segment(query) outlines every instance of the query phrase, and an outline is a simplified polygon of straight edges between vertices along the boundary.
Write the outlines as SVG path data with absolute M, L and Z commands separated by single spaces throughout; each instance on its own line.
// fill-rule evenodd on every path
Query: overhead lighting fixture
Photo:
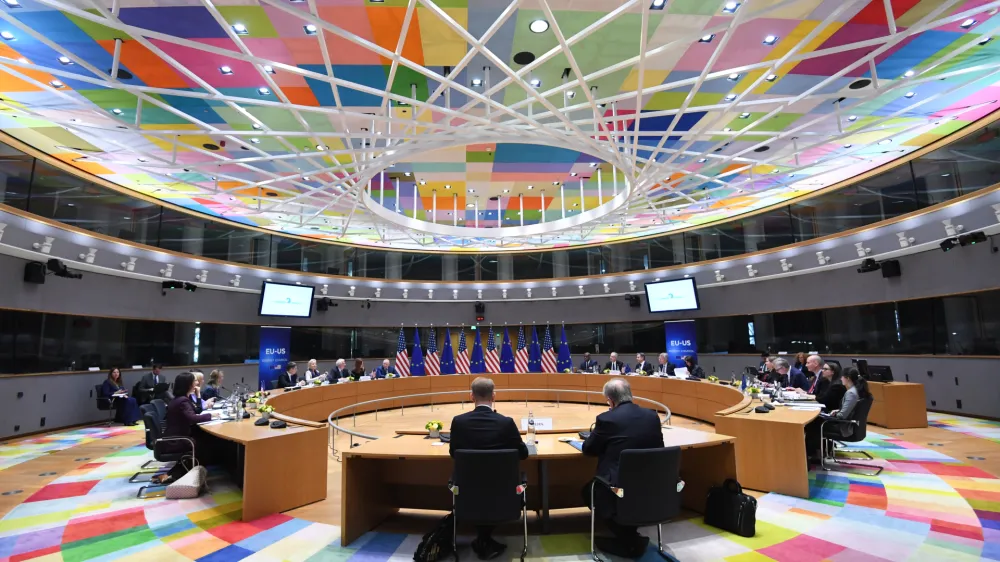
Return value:
M 536 88 L 540 87 L 542 83 L 540 79 L 536 78 L 529 80 L 529 85 L 535 88 Z
M 910 91 L 905 94 L 904 95 L 905 98 L 912 98 L 916 95 L 915 92 L 911 91 Z
M 120 109 L 118 108 L 114 108 L 110 111 L 114 114 L 117 115 L 122 115 L 123 113 L 124 112 Z
M 915 71 L 911 69 L 904 72 L 903 76 L 906 77 L 911 77 L 915 75 Z
M 750 113 L 748 112 L 744 112 L 739 115 L 739 117 L 742 119 L 747 119 L 750 117 Z
M 536 33 L 543 33 L 549 29 L 549 24 L 546 20 L 542 19 L 532 21 L 529 25 L 529 30 Z
M 739 8 L 741 4 L 737 2 L 730 1 L 725 4 L 722 10 L 723 13 L 732 14 L 736 12 Z
M 316 145 L 316 150 L 320 151 L 324 151 L 328 149 L 327 148 L 325 145 Z
M 968 29 L 978 23 L 977 19 L 970 18 L 965 20 L 960 24 L 960 27 L 964 29 Z
M 16 0 L 3 0 L 3 2 L 7 7 L 12 8 L 16 8 L 21 7 L 20 3 Z
M 700 43 L 709 43 L 714 39 L 715 35 L 716 34 L 709 34 L 701 37 L 699 40 Z
M 778 38 L 778 36 L 772 35 L 768 35 L 763 39 L 763 44 L 769 46 L 773 45 L 777 42 Z
M 847 119 L 849 122 L 853 122 L 857 120 L 858 118 L 858 117 L 854 115 L 850 115 Z
M 0 31 L 0 38 L 2 38 L 9 41 L 14 39 L 15 36 L 10 32 L 5 30 L 4 31 Z
M 249 139 L 251 143 L 255 144 L 259 144 L 260 143 L 260 139 L 255 137 Z
M 738 96 L 734 93 L 732 93 L 725 96 L 724 100 L 728 102 L 734 101 Z
M 263 87 L 261 87 L 257 89 L 258 93 L 258 94 L 263 96 L 270 95 L 271 92 L 270 92 L 269 88 Z
M 478 78 L 473 78 L 470 84 L 474 87 L 478 87 L 482 86 L 482 79 Z
M 72 64 L 72 63 L 71 59 L 65 56 L 61 56 L 57 58 L 59 59 L 58 60 L 61 64 L 66 65 Z
M 315 35 L 318 31 L 317 27 L 313 24 L 308 24 L 303 27 L 304 31 L 307 35 Z
M 224 75 L 232 75 L 233 71 L 231 67 L 227 66 L 220 66 L 219 69 L 220 73 Z
M 270 65 L 265 65 L 262 67 L 265 72 L 271 74 L 275 74 L 275 72 L 274 68 Z
M 236 23 L 231 26 L 234 32 L 239 35 L 243 35 L 248 34 L 248 29 L 244 24 L 240 23 Z
M 736 82 L 737 81 L 741 78 L 741 74 L 739 73 L 732 73 L 728 75 L 727 79 L 730 81 Z
M 666 4 L 666 0 L 653 0 L 650 6 L 650 10 L 663 10 Z
M 55 88 L 60 88 L 64 86 L 64 85 L 61 81 L 57 80 L 52 80 L 50 83 L 51 86 Z

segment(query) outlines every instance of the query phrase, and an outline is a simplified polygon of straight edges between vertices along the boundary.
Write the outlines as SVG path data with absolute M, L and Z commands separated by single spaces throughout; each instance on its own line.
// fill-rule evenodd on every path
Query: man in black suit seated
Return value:
M 155 390 L 157 385 L 170 385 L 163 374 L 161 374 L 162 365 L 157 363 L 152 365 L 151 372 L 146 374 L 141 378 L 140 385 L 140 389 L 143 393 L 144 403 L 148 402 L 152 399 L 160 399 L 167 403 L 171 401 L 173 397 L 169 390 L 169 386 L 164 387 L 162 386 L 160 391 Z
M 592 360 L 589 352 L 584 352 L 584 359 L 579 368 L 581 373 L 591 373 L 599 370 L 599 364 L 596 360 Z
M 375 372 L 375 379 L 385 379 L 390 374 L 395 376 L 397 374 L 394 368 L 390 364 L 390 359 L 384 359 L 380 367 L 377 368 Z
M 490 378 L 478 377 L 471 384 L 471 398 L 475 405 L 473 410 L 454 417 L 450 426 L 450 453 L 452 457 L 457 450 L 494 450 L 517 449 L 522 460 L 528 457 L 529 452 L 513 419 L 496 413 L 492 407 L 495 400 L 494 382 Z M 492 538 L 493 526 L 477 526 L 477 537 L 472 544 L 473 550 L 482 561 L 498 557 L 507 547 Z
M 347 379 L 351 376 L 349 372 L 346 368 L 346 361 L 341 358 L 336 361 L 334 368 L 330 370 L 327 376 L 328 382 L 335 383 L 342 379 Z
M 618 354 L 615 352 L 610 352 L 610 361 L 606 363 L 605 367 L 605 371 L 613 372 L 616 371 L 623 374 L 629 372 L 627 364 L 623 362 L 618 360 Z
M 297 383 L 297 366 L 295 362 L 288 362 L 286 365 L 285 372 L 279 375 L 277 382 L 277 388 L 295 387 Z
M 637 362 L 633 372 L 638 375 L 646 375 L 650 374 L 653 370 L 652 366 L 647 362 L 646 362 L 644 353 L 636 353 L 636 358 Z
M 668 362 L 668 355 L 665 353 L 660 353 L 658 357 L 658 364 L 656 368 L 655 373 L 662 376 L 675 376 L 675 368 L 672 364 Z
M 613 486 L 618 486 L 619 457 L 623 450 L 661 448 L 664 444 L 660 419 L 655 411 L 643 408 L 633 403 L 630 385 L 623 379 L 616 378 L 606 382 L 603 393 L 611 410 L 597 416 L 593 431 L 583 444 L 582 451 L 585 455 L 599 457 L 596 476 L 604 479 Z M 616 500 L 612 492 L 602 485 L 597 485 L 594 494 L 597 516 L 603 519 L 616 538 L 597 538 L 595 544 L 602 550 L 622 557 L 637 558 L 644 553 L 649 539 L 639 534 L 636 527 L 620 525 L 614 521 Z M 589 483 L 583 491 L 586 504 L 590 505 L 591 491 Z

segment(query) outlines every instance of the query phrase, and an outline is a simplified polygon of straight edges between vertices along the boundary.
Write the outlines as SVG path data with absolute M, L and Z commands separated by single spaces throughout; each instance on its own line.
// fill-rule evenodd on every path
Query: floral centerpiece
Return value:
M 747 391 L 753 398 L 757 398 L 761 391 L 761 388 L 757 386 L 748 386 Z
M 610 369 L 604 369 L 603 372 L 605 374 L 610 374 Z
M 392 379 L 397 377 L 398 376 L 394 373 L 387 373 L 385 376 L 386 379 Z
M 319 386 L 324 382 L 324 378 L 322 377 L 317 377 L 309 381 L 315 386 Z
M 719 380 L 717 376 L 712 375 L 712 376 L 707 377 L 707 379 L 709 382 L 718 383 Z
M 264 420 L 268 420 L 271 414 L 274 410 L 274 407 L 269 405 L 264 404 L 264 405 L 259 406 L 258 410 L 261 414 L 261 415 Z
M 567 369 L 569 368 L 562 370 L 563 373 L 571 373 L 571 369 Z
M 440 437 L 440 432 L 443 427 L 443 423 L 440 421 L 433 420 L 426 423 L 425 427 L 429 432 L 429 436 L 432 438 L 436 438 Z

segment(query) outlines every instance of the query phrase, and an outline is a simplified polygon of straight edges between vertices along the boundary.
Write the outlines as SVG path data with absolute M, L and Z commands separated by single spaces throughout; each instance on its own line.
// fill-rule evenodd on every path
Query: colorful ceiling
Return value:
M 439 0 L 116 0 L 0 0 L 0 128 L 29 145 L 128 189 L 201 213 L 273 231 L 371 247 L 472 252 L 555 248 L 616 242 L 723 220 L 800 197 L 908 154 L 997 110 L 1000 91 L 1000 41 L 993 41 L 1000 0 Z

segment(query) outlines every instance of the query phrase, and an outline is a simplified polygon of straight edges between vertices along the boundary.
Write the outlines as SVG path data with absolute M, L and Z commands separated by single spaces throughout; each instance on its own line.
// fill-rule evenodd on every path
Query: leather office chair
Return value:
M 523 522 L 523 534 L 524 544 L 520 558 L 522 562 L 527 554 L 526 479 L 519 469 L 520 460 L 518 450 L 460 450 L 454 452 L 454 472 L 449 487 L 453 497 L 453 550 L 458 561 L 456 538 L 457 520 L 476 525 L 494 525 L 515 521 L 520 518 Z
M 109 416 L 105 425 L 109 426 L 113 424 L 115 415 L 117 409 L 115 405 L 115 397 L 105 397 L 101 395 L 102 391 L 102 384 L 99 384 L 95 386 L 95 392 L 97 407 L 99 411 L 107 411 Z
M 843 462 L 837 459 L 835 445 L 840 442 L 860 442 L 866 438 L 868 416 L 874 400 L 872 396 L 858 402 L 849 419 L 828 418 L 823 421 L 820 428 L 821 448 L 821 465 L 824 470 L 830 470 L 837 467 L 867 469 L 875 471 L 867 476 L 878 476 L 884 468 L 876 465 Z M 840 451 L 845 454 L 857 453 L 862 454 L 869 460 L 874 460 L 870 454 L 862 450 L 854 451 Z M 844 437 L 840 429 L 846 426 L 850 427 L 852 431 L 850 435 Z M 827 435 L 834 427 L 839 430 L 831 436 Z M 828 466 L 827 461 L 832 462 L 833 466 Z M 826 429 L 829 423 L 830 429 Z
M 152 414 L 144 414 L 143 419 L 146 435 L 146 446 L 153 451 L 154 459 L 160 463 L 171 463 L 182 462 L 184 458 L 191 457 L 192 466 L 198 466 L 194 440 L 189 437 L 163 437 L 161 427 L 157 419 Z M 184 450 L 176 451 L 165 451 L 161 445 L 173 442 L 185 442 L 188 446 Z M 151 497 L 143 494 L 149 486 L 142 486 L 136 497 L 141 498 Z
M 676 558 L 664 551 L 662 541 L 662 524 L 676 517 L 680 512 L 681 499 L 679 488 L 683 488 L 679 475 L 681 451 L 679 447 L 651 449 L 635 449 L 622 451 L 619 458 L 618 486 L 613 486 L 605 478 L 595 477 L 591 489 L 591 546 L 592 556 L 595 561 L 602 561 L 594 546 L 595 536 L 596 510 L 594 506 L 595 493 L 599 486 L 609 491 L 614 502 L 614 521 L 620 525 L 639 527 L 657 525 L 657 551 L 666 561 L 677 562 Z
M 273 390 L 277 389 L 277 387 L 278 379 L 271 379 L 269 382 L 268 386 L 268 390 Z
M 159 422 L 159 426 L 162 432 L 165 428 L 165 421 L 166 417 L 167 407 L 166 403 L 161 399 L 153 399 L 150 403 L 156 410 L 156 418 Z

